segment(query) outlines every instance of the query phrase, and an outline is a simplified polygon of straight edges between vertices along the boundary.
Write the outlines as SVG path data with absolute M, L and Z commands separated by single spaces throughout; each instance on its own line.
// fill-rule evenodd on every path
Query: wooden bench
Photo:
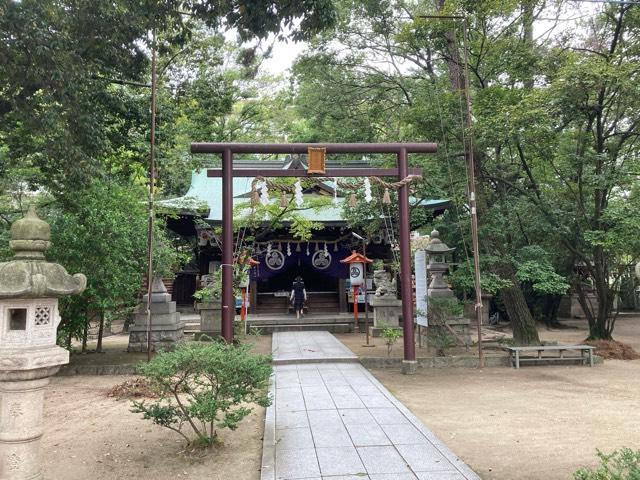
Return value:
M 583 365 L 589 364 L 592 368 L 594 363 L 593 356 L 594 347 L 587 345 L 542 345 L 538 346 L 503 347 L 510 353 L 511 365 L 519 370 L 521 362 L 529 362 L 534 363 L 572 360 L 580 360 Z M 565 356 L 566 351 L 575 352 L 580 351 L 580 357 L 574 354 L 570 356 Z M 542 356 L 543 352 L 559 353 L 557 356 Z M 536 356 L 531 356 L 525 354 L 538 352 Z M 522 356 L 523 352 L 526 356 Z

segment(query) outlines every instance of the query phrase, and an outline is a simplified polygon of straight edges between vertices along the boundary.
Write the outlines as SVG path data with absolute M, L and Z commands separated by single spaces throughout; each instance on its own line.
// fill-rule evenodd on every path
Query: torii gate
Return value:
M 327 144 L 307 143 L 282 144 L 232 143 L 191 143 L 191 153 L 209 153 L 222 155 L 222 169 L 208 169 L 207 177 L 222 177 L 222 336 L 228 342 L 233 341 L 233 323 L 235 315 L 235 300 L 233 294 L 233 177 L 363 177 L 368 176 L 405 178 L 410 174 L 421 174 L 421 169 L 408 169 L 408 153 L 435 153 L 438 146 L 434 143 L 331 143 Z M 311 149 L 324 148 L 327 154 L 373 154 L 392 153 L 397 155 L 397 168 L 342 168 L 328 169 L 322 174 L 312 174 L 303 169 L 282 170 L 260 169 L 233 169 L 233 153 L 248 154 L 305 154 Z M 412 296 L 409 212 L 409 187 L 405 184 L 398 189 L 399 230 L 401 268 L 401 284 L 404 353 L 403 372 L 412 373 L 416 367 Z

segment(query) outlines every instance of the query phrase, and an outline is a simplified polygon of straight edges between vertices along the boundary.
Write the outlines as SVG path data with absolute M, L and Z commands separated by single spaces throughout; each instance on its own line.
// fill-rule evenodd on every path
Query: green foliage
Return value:
M 125 312 L 135 304 L 147 266 L 147 215 L 144 201 L 144 192 L 141 188 L 124 185 L 115 182 L 93 181 L 88 188 L 67 193 L 64 206 L 58 202 L 51 206 L 49 219 L 52 231 L 52 247 L 49 253 L 49 258 L 60 263 L 71 272 L 81 272 L 87 276 L 87 288 L 81 295 L 61 299 L 61 314 L 63 321 L 60 328 L 65 334 L 80 337 L 90 312 L 110 313 Z M 155 232 L 154 266 L 156 274 L 168 273 L 174 269 L 182 258 L 170 244 L 160 224 Z
M 385 340 L 385 343 L 387 347 L 387 353 L 389 357 L 391 355 L 392 349 L 395 344 L 398 340 L 398 339 L 402 337 L 402 333 L 399 328 L 395 328 L 388 326 L 384 326 L 381 335 Z
M 179 344 L 174 351 L 157 354 L 151 362 L 139 365 L 139 373 L 147 379 L 160 395 L 157 400 L 133 402 L 133 413 L 142 413 L 144 418 L 178 433 L 188 442 L 203 446 L 213 445 L 217 438 L 217 429 L 226 428 L 235 430 L 239 424 L 252 410 L 252 404 L 267 406 L 270 402 L 266 390 L 271 372 L 270 357 L 250 354 L 247 345 L 235 346 L 220 342 L 191 342 Z M 184 432 L 190 429 L 195 438 Z
M 623 448 L 610 454 L 606 454 L 598 450 L 597 454 L 600 461 L 600 465 L 594 469 L 586 468 L 582 468 L 575 472 L 573 476 L 574 480 L 640 480 L 640 451 L 635 451 L 628 448 Z

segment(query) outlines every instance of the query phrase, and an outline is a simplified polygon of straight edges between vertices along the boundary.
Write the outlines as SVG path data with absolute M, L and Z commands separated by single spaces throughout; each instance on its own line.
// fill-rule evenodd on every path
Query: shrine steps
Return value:
M 330 313 L 307 315 L 297 320 L 294 314 L 267 315 L 263 314 L 251 315 L 247 317 L 247 323 L 248 327 L 257 329 L 263 333 L 272 333 L 278 331 L 288 331 L 321 330 L 333 333 L 346 333 L 352 330 L 353 316 L 350 314 L 338 313 L 334 311 Z

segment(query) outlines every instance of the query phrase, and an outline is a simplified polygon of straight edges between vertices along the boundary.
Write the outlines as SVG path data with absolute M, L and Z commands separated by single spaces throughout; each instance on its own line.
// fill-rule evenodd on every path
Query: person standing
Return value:
M 290 299 L 293 303 L 297 319 L 300 319 L 301 316 L 305 316 L 303 314 L 304 301 L 305 302 L 307 298 L 307 294 L 304 283 L 302 277 L 297 276 L 294 281 L 290 295 Z

